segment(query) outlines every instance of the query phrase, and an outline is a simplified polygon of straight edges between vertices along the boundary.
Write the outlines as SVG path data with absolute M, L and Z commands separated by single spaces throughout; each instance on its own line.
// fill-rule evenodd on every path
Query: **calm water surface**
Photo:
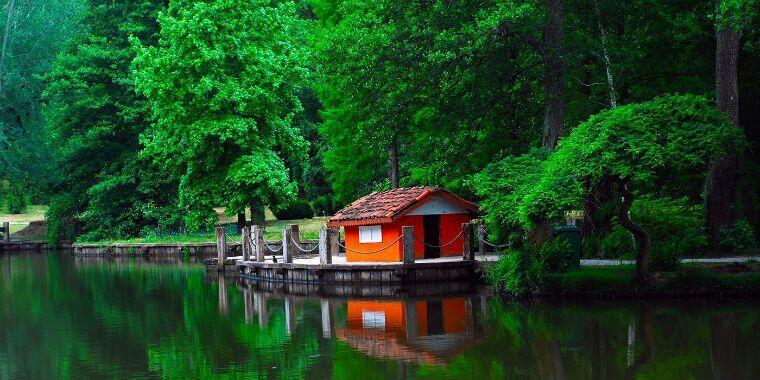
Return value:
M 623 379 L 760 379 L 760 304 L 747 301 L 694 300 L 690 301 L 509 303 L 477 292 L 434 297 L 391 297 L 328 298 L 259 291 L 256 284 L 207 276 L 201 265 L 75 259 L 63 254 L 0 254 L 0 379 L 93 378 L 282 378 L 349 379 L 416 378 Z

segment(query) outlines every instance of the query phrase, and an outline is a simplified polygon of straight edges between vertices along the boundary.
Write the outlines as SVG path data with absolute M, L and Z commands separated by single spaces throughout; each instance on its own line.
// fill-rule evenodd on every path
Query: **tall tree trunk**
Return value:
M 391 143 L 389 147 L 389 176 L 391 183 L 392 189 L 397 189 L 399 186 L 399 174 L 398 151 L 398 138 L 395 133 L 392 138 Z
M 610 60 L 607 48 L 606 38 L 606 34 L 604 28 L 602 24 L 600 10 L 599 12 L 598 2 L 595 0 L 594 5 L 598 23 L 600 33 L 602 48 L 603 55 L 605 63 L 606 73 L 608 85 L 609 96 L 610 104 L 610 108 L 614 109 L 617 105 L 616 95 Z
M 636 276 L 639 281 L 648 282 L 650 278 L 648 270 L 648 262 L 651 251 L 651 239 L 647 231 L 638 224 L 631 220 L 629 212 L 633 201 L 633 195 L 627 187 L 626 181 L 618 181 L 618 192 L 622 199 L 622 203 L 618 211 L 618 217 L 619 223 L 633 235 L 636 243 Z
M 237 233 L 240 234 L 245 226 L 246 224 L 246 217 L 244 209 L 242 212 L 238 212 L 237 215 Z
M 263 206 L 250 205 L 250 210 L 251 212 L 250 225 L 263 226 L 265 221 L 265 210 Z
M 7 6 L 7 15 L 3 38 L 2 49 L 0 52 L 0 96 L 2 96 L 4 89 L 3 81 L 4 69 L 4 65 L 8 47 L 10 31 L 11 24 L 12 18 L 15 2 L 15 0 L 10 0 Z
M 563 133 L 564 99 L 564 65 L 562 51 L 564 7 L 563 0 L 545 0 L 547 11 L 547 21 L 544 36 L 544 48 L 543 55 L 545 66 L 544 88 L 545 92 L 545 116 L 544 120 L 542 145 L 546 148 L 551 150 L 555 149 L 559 138 Z
M 705 187 L 706 199 L 706 214 L 709 236 L 713 247 L 717 244 L 721 230 L 729 229 L 734 219 L 734 214 L 732 209 L 736 199 L 736 182 L 735 175 L 737 163 L 737 157 L 733 153 L 729 155 L 712 161 L 709 166 Z M 735 127 L 739 128 L 739 111 L 737 77 L 738 56 L 740 44 L 741 32 L 733 29 L 730 25 L 721 26 L 719 22 L 716 32 L 716 39 L 717 45 L 715 74 L 716 78 L 716 101 L 718 109 L 726 114 Z M 720 1 L 716 1 L 716 7 L 720 5 Z

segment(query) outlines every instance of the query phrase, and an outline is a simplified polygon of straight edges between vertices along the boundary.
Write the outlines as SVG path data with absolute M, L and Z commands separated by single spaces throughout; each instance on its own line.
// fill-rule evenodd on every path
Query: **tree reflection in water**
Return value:
M 404 290 L 396 296 L 371 295 L 372 289 L 359 289 L 370 296 L 332 296 L 323 289 L 276 287 L 209 275 L 197 264 L 148 263 L 135 260 L 76 260 L 64 255 L 5 255 L 0 260 L 0 378 L 73 378 L 116 377 L 213 378 L 217 377 L 296 378 L 500 378 L 556 379 L 667 378 L 730 379 L 760 378 L 760 361 L 756 360 L 760 347 L 760 314 L 756 302 L 701 300 L 622 302 L 504 302 L 467 287 L 450 287 L 447 295 L 425 295 Z

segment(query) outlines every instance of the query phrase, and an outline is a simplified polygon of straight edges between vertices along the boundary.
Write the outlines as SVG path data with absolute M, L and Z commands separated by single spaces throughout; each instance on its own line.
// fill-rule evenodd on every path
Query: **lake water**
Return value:
M 408 378 L 497 379 L 760 379 L 760 305 L 757 301 L 671 300 L 636 302 L 505 302 L 479 290 L 442 296 L 356 297 L 323 297 L 259 291 L 256 284 L 208 276 L 199 264 L 157 264 L 133 260 L 115 261 L 73 258 L 63 254 L 0 254 L 0 379 L 95 378 L 207 378 L 360 379 Z

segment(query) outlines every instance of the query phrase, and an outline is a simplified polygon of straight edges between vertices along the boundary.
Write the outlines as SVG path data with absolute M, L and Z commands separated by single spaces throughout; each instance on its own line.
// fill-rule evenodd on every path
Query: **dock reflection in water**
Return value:
M 457 354 L 481 340 L 485 333 L 484 325 L 477 321 L 483 317 L 477 314 L 485 311 L 486 295 L 477 296 L 472 294 L 456 296 L 376 298 L 359 297 L 355 298 L 329 297 L 283 293 L 272 293 L 256 289 L 263 284 L 243 279 L 239 284 L 244 302 L 245 320 L 248 324 L 256 321 L 260 327 L 265 327 L 268 317 L 267 300 L 281 300 L 284 317 L 285 335 L 293 335 L 297 327 L 297 315 L 302 309 L 305 302 L 319 302 L 320 308 L 322 338 L 336 338 L 356 350 L 372 357 L 383 359 L 390 359 L 419 364 L 446 364 Z M 222 289 L 227 280 L 219 277 L 220 285 L 219 294 L 221 306 L 227 304 L 227 291 Z M 282 285 L 281 290 L 288 289 L 293 290 L 292 286 Z M 220 307 L 220 313 L 224 314 L 227 310 Z
M 467 284 L 439 284 L 410 288 L 388 287 L 328 287 L 256 283 L 210 274 L 199 264 L 166 264 L 138 259 L 73 259 L 67 255 L 0 254 L 0 379 L 47 378 L 189 378 L 348 379 L 398 378 L 419 379 L 507 379 L 622 379 L 627 378 L 760 379 L 760 305 L 757 300 L 700 299 L 625 301 L 576 300 L 529 302 L 512 302 L 494 298 Z

